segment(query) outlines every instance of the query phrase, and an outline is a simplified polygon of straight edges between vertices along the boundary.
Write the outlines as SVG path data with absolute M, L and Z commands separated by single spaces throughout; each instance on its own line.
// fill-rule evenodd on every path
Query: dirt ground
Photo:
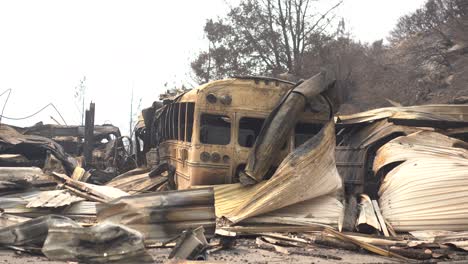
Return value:
M 366 252 L 361 253 L 344 250 L 319 247 L 311 247 L 306 249 L 292 248 L 287 248 L 291 251 L 289 255 L 259 248 L 255 244 L 255 240 L 249 239 L 238 240 L 237 244 L 233 249 L 214 252 L 208 255 L 209 262 L 230 263 L 249 263 L 253 264 L 268 263 L 283 263 L 306 264 L 318 263 L 322 264 L 335 263 L 399 263 L 393 259 L 377 256 Z M 50 261 L 44 257 L 30 255 L 25 253 L 18 254 L 11 250 L 6 250 L 2 249 L 0 252 L 0 263 L 24 264 L 29 263 L 42 264 L 47 263 L 53 264 L 66 262 Z M 148 249 L 155 259 L 155 263 L 167 263 L 170 248 L 158 248 L 156 249 Z

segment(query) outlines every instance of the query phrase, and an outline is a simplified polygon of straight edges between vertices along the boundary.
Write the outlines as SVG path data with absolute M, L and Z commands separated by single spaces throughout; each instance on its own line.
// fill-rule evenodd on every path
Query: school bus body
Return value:
M 178 97 L 161 109 L 157 124 L 160 138 L 159 151 L 160 162 L 167 162 L 176 168 L 176 181 L 178 189 L 185 189 L 195 185 L 207 185 L 229 183 L 238 181 L 238 173 L 245 165 L 248 155 L 263 122 L 285 94 L 293 88 L 293 83 L 274 79 L 258 78 L 236 78 L 211 82 L 189 91 Z M 316 113 L 306 110 L 301 116 L 294 132 L 292 131 L 287 143 L 277 157 L 276 166 L 296 146 L 302 143 L 316 133 L 327 119 L 327 113 Z

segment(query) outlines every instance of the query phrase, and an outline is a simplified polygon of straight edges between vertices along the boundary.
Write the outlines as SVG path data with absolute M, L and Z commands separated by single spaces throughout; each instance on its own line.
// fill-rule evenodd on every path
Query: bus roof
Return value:
M 284 80 L 274 78 L 259 76 L 236 76 L 236 77 L 220 80 L 212 81 L 202 85 L 178 96 L 173 100 L 180 102 L 193 102 L 197 101 L 197 97 L 200 92 L 210 90 L 215 87 L 220 88 L 224 88 L 228 87 L 232 88 L 239 87 L 246 87 L 262 89 L 278 89 L 278 91 L 285 92 L 293 87 L 294 83 Z

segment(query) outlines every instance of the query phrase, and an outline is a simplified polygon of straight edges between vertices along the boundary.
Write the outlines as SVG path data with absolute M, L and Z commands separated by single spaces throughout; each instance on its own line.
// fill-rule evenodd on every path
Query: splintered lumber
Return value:
M 429 249 L 420 249 L 406 248 L 398 247 L 392 246 L 394 247 L 390 247 L 390 252 L 396 253 L 402 256 L 413 259 L 424 260 L 431 259 L 432 257 L 432 251 Z
M 260 132 L 250 153 L 247 161 L 245 170 L 241 175 L 241 181 L 248 185 L 261 181 L 271 166 L 278 152 L 286 141 L 287 136 L 295 125 L 301 113 L 304 109 L 307 102 L 326 90 L 333 82 L 329 73 L 322 72 L 301 83 L 284 96 L 266 120 Z
M 335 145 L 334 122 L 328 122 L 319 133 L 299 147 L 285 158 L 276 171 L 272 178 L 257 185 L 246 187 L 239 186 L 233 188 L 229 185 L 215 187 L 216 197 L 217 209 L 223 212 L 225 217 L 233 223 L 237 223 L 245 219 L 255 216 L 274 211 L 281 208 L 325 195 L 335 193 L 342 188 L 342 181 L 336 169 L 334 150 Z M 232 190 L 236 194 L 234 198 L 232 195 Z M 231 197 L 234 199 L 226 199 L 226 197 Z
M 359 246 L 348 241 L 344 241 L 332 236 L 322 235 L 317 237 L 314 241 L 314 243 L 320 245 L 332 248 L 337 248 L 344 249 L 352 251 L 359 251 L 360 247 Z
M 214 210 L 214 195 L 212 187 L 177 191 L 159 192 L 122 197 L 98 206 L 98 212 L 97 217 L 100 222 L 106 221 L 118 224 L 124 224 L 143 233 L 145 238 L 145 243 L 163 242 L 178 235 L 185 230 L 202 226 L 206 231 L 206 235 L 210 237 L 214 235 L 216 217 Z
M 468 186 L 467 172 L 468 168 L 468 149 L 463 148 L 465 142 L 434 132 L 423 131 L 394 139 L 378 149 L 373 168 L 376 174 L 386 172 L 384 168 L 395 167 L 385 174 L 379 192 L 379 203 L 382 215 L 395 230 L 402 232 L 432 230 L 462 231 L 468 229 L 466 218 L 468 214 L 468 197 L 466 193 Z
M 240 225 L 232 226 L 226 226 L 218 228 L 226 231 L 231 232 L 242 234 L 252 234 L 270 232 L 278 232 L 283 233 L 296 232 L 301 233 L 322 231 L 326 228 L 332 228 L 329 226 L 318 224 L 312 224 L 305 226 L 281 225 L 274 225 L 270 224 L 270 225 L 263 224 L 256 226 L 252 225 L 248 226 L 238 226 Z
M 394 257 L 407 262 L 412 262 L 411 260 L 396 253 L 394 253 L 390 251 L 385 250 L 381 248 L 365 242 L 359 241 L 354 238 L 350 237 L 332 229 L 329 229 L 329 228 L 324 230 L 324 232 L 330 234 L 339 239 L 343 241 L 350 242 L 359 246 L 371 252 L 375 253 L 379 255 L 390 257 Z

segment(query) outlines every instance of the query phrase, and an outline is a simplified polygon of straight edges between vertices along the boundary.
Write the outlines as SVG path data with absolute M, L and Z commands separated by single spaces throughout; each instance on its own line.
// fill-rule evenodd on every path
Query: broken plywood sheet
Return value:
M 108 203 L 104 204 L 98 206 L 98 220 L 101 222 L 105 221 L 125 225 L 144 233 L 146 243 L 161 242 L 173 238 L 179 234 L 184 230 L 201 226 L 205 228 L 207 236 L 212 236 L 214 233 L 216 217 L 214 207 L 214 196 L 212 188 L 201 188 L 197 189 L 178 191 L 160 192 L 128 196 L 119 198 Z
M 397 138 L 384 145 L 377 153 L 374 165 L 375 172 L 392 164 L 397 165 L 386 174 L 379 191 L 380 198 L 379 202 L 383 216 L 391 225 L 397 231 L 440 230 L 459 231 L 468 229 L 468 223 L 465 219 L 468 215 L 468 197 L 465 192 L 468 187 L 467 173 L 468 169 L 468 150 L 454 147 L 455 140 L 434 132 L 420 132 L 404 137 Z
M 238 203 L 232 211 L 226 213 L 224 216 L 228 218 L 231 222 L 236 223 L 248 218 L 266 213 L 294 204 L 321 196 L 330 193 L 334 193 L 342 187 L 342 182 L 336 168 L 334 156 L 335 143 L 334 122 L 329 122 L 318 134 L 299 147 L 285 158 L 276 171 L 272 178 L 264 183 L 250 187 L 245 188 L 245 193 L 239 193 L 238 199 L 243 200 L 239 203 L 235 201 L 225 206 L 230 207 L 232 203 Z M 228 211 L 224 209 L 219 209 L 222 211 Z
M 143 235 L 137 231 L 125 226 L 108 223 L 103 223 L 92 227 L 86 228 L 78 226 L 54 226 L 49 228 L 47 238 L 44 243 L 42 251 L 49 259 L 54 260 L 83 262 L 86 263 L 154 263 L 153 259 L 145 249 L 143 241 Z

